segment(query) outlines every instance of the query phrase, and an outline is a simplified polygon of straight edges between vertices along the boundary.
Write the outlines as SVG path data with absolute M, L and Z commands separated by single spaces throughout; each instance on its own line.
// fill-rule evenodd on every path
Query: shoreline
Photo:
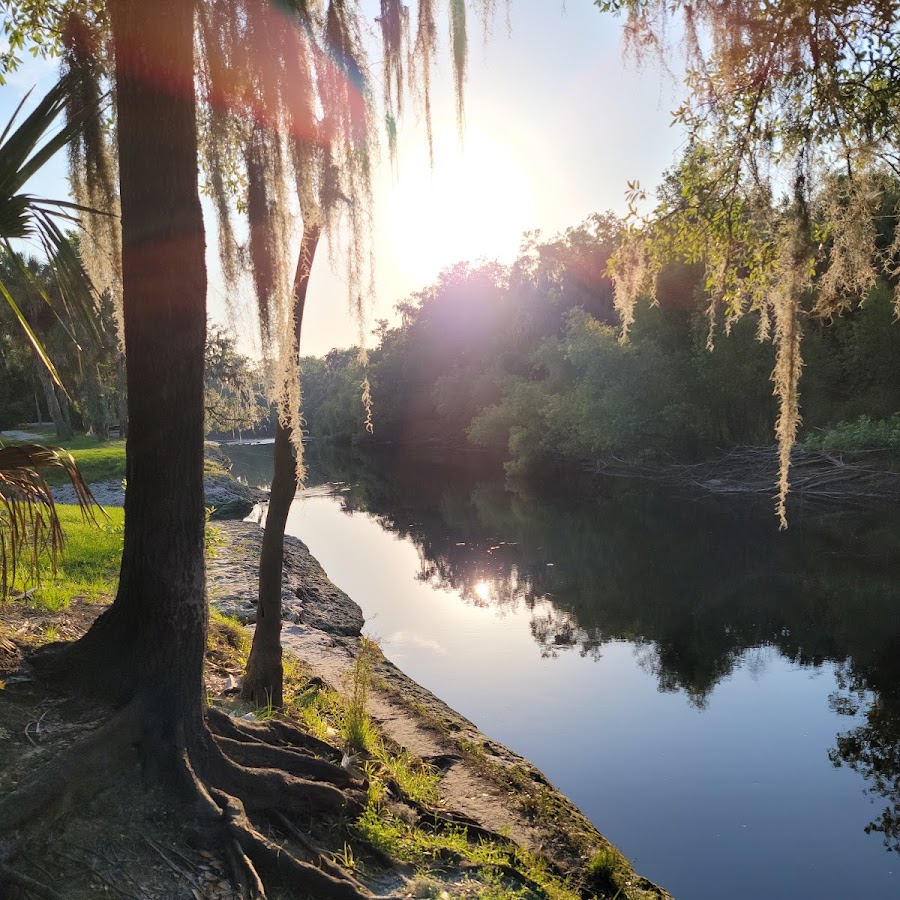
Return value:
M 554 787 L 538 768 L 518 753 L 488 737 L 469 720 L 404 673 L 378 650 L 367 704 L 369 716 L 393 747 L 438 770 L 441 808 L 460 828 L 495 842 L 512 842 L 543 860 L 556 875 L 580 884 L 588 880 L 591 861 L 604 856 L 613 861 L 619 900 L 673 900 L 664 889 L 636 873 L 625 855 L 603 836 L 571 800 Z M 332 581 L 301 539 L 285 535 L 282 592 L 282 643 L 285 651 L 328 687 L 342 694 L 349 689 L 353 668 L 362 647 L 365 619 L 361 607 Z M 235 481 L 228 474 L 206 477 L 206 503 L 216 507 L 211 524 L 218 532 L 215 550 L 207 560 L 207 587 L 210 606 L 252 631 L 258 587 L 258 570 L 263 532 L 257 516 L 248 515 L 268 494 Z M 120 481 L 91 484 L 96 497 L 103 505 L 122 506 L 125 494 Z M 58 503 L 66 503 L 65 488 L 53 488 Z
M 484 734 L 475 725 L 380 654 L 374 670 L 368 713 L 391 742 L 441 771 L 440 789 L 442 805 L 458 814 L 461 827 L 507 838 L 546 859 L 563 876 L 583 875 L 590 860 L 603 850 L 612 853 L 628 867 L 622 878 L 622 900 L 672 900 L 665 890 L 634 872 L 626 857 L 528 760 Z M 300 538 L 285 536 L 282 642 L 285 650 L 336 691 L 344 692 L 360 648 L 365 616 L 358 604 L 332 582 Z M 207 576 L 210 604 L 250 628 L 254 617 L 262 529 L 255 521 L 216 521 L 223 544 L 208 563 Z

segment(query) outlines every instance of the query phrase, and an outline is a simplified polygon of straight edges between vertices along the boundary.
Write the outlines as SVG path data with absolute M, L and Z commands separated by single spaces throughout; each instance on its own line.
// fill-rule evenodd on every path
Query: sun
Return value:
M 528 175 L 518 160 L 515 151 L 481 130 L 466 130 L 462 148 L 455 130 L 444 131 L 435 135 L 433 172 L 429 167 L 427 149 L 417 148 L 415 153 L 407 154 L 401 149 L 399 173 L 390 193 L 386 220 L 390 245 L 396 259 L 413 283 L 423 286 L 433 281 L 441 269 L 462 260 L 472 261 L 481 258 L 511 262 L 518 250 L 523 231 L 534 228 L 534 195 Z

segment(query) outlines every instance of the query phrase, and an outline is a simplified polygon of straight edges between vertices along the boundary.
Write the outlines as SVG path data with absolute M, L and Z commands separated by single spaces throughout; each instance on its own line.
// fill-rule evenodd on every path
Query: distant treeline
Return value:
M 357 347 L 303 360 L 304 415 L 308 433 L 316 438 L 358 444 L 374 442 L 453 449 L 480 447 L 503 455 L 511 473 L 563 468 L 608 455 L 639 461 L 662 457 L 699 458 L 736 445 L 771 444 L 777 411 L 769 378 L 775 361 L 772 344 L 758 339 L 758 319 L 749 315 L 726 330 L 724 321 L 714 322 L 714 351 L 707 349 L 710 328 L 702 267 L 672 264 L 661 273 L 657 306 L 641 305 L 627 343 L 620 342 L 611 283 L 604 272 L 620 227 L 613 217 L 597 215 L 550 241 L 531 234 L 513 265 L 461 263 L 444 271 L 433 285 L 397 305 L 401 323 L 393 328 L 380 319 L 374 333 L 378 342 L 363 367 Z M 889 285 L 878 285 L 861 307 L 827 324 L 810 316 L 805 322 L 802 404 L 805 432 L 812 441 L 837 423 L 887 419 L 900 409 L 900 325 L 892 326 L 894 315 Z M 374 433 L 366 433 L 361 383 L 367 376 L 371 387 Z

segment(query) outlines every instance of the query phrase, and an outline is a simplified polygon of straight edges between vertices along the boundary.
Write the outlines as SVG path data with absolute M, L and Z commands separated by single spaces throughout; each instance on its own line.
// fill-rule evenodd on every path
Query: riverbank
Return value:
M 374 665 L 368 708 L 375 725 L 395 747 L 438 770 L 440 807 L 453 812 L 454 820 L 476 834 L 507 837 L 530 853 L 545 859 L 560 876 L 575 883 L 589 883 L 592 860 L 608 859 L 620 898 L 668 898 L 667 892 L 635 874 L 623 856 L 601 835 L 571 801 L 554 788 L 535 765 L 490 738 L 378 653 Z M 363 647 L 363 615 L 358 605 L 332 583 L 300 539 L 285 537 L 282 642 L 286 652 L 338 694 L 346 691 Z M 251 522 L 219 522 L 221 549 L 208 565 L 209 600 L 218 610 L 248 624 L 254 619 L 257 569 L 263 530 Z
M 343 826 L 344 837 L 323 833 L 310 821 L 313 836 L 343 868 L 352 869 L 380 897 L 502 898 L 668 898 L 665 892 L 635 874 L 623 856 L 528 761 L 486 737 L 476 727 L 402 673 L 362 636 L 363 616 L 357 604 L 333 584 L 302 542 L 286 539 L 284 590 L 286 671 L 293 696 L 287 715 L 333 745 L 341 746 L 341 715 L 358 683 L 360 658 L 367 658 L 367 712 L 371 722 L 367 748 L 355 765 L 370 797 L 364 816 Z M 176 813 L 157 795 L 141 801 L 139 784 L 119 784 L 87 800 L 83 813 L 53 830 L 54 851 L 22 869 L 30 877 L 64 886 L 64 895 L 79 900 L 107 891 L 148 900 L 179 898 L 232 900 L 225 861 L 193 850 Z M 53 693 L 27 672 L 27 651 L 47 641 L 78 638 L 112 598 L 112 581 L 107 595 L 77 596 L 62 610 L 41 609 L 38 596 L 3 605 L 0 618 L 0 676 L 6 681 L 0 695 L 0 793 L 70 744 L 74 736 L 97 728 L 105 713 L 81 699 Z M 271 713 L 245 708 L 235 694 L 250 641 L 262 530 L 254 523 L 231 519 L 217 522 L 207 580 L 214 613 L 206 674 L 208 702 L 233 716 L 268 723 Z M 244 486 L 216 477 L 206 488 L 220 490 L 217 501 L 233 512 L 253 495 Z M 97 494 L 113 505 L 122 502 L 118 484 L 95 485 Z M 322 707 L 310 720 L 310 697 Z M 376 784 L 387 794 L 372 800 Z

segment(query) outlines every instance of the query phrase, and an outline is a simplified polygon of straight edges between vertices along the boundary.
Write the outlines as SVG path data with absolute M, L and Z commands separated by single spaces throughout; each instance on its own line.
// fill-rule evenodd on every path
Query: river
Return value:
M 592 493 L 508 488 L 500 472 L 467 459 L 451 466 L 397 459 L 363 461 L 344 454 L 311 459 L 309 488 L 292 506 L 287 531 L 303 539 L 334 582 L 357 601 L 388 658 L 490 735 L 536 763 L 633 862 L 636 870 L 666 887 L 679 900 L 831 900 L 895 898 L 900 894 L 900 820 L 900 594 L 897 563 L 900 513 L 793 509 L 791 529 L 780 534 L 770 506 L 742 500 L 717 501 L 618 479 Z M 248 481 L 265 484 L 271 469 L 271 445 L 225 448 Z

